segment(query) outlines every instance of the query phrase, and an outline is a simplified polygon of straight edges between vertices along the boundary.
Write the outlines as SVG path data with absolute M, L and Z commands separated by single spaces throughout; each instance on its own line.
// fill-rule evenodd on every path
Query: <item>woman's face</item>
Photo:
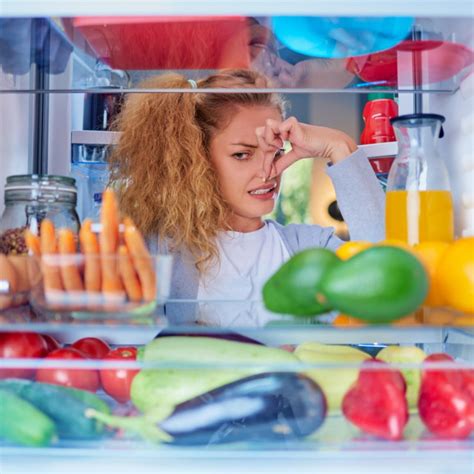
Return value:
M 263 178 L 263 153 L 257 144 L 256 129 L 265 125 L 267 118 L 279 121 L 283 118 L 276 107 L 262 106 L 252 106 L 250 107 L 239 107 L 226 128 L 220 131 L 212 138 L 210 146 L 210 157 L 218 176 L 223 200 L 230 206 L 232 213 L 230 223 L 233 230 L 241 232 L 249 232 L 259 229 L 262 224 L 262 217 L 272 211 L 279 191 L 280 181 L 280 176 L 264 182 Z

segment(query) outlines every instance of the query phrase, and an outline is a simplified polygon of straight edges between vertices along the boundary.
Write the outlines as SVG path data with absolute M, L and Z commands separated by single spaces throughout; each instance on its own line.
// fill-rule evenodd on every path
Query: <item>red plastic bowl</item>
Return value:
M 114 69 L 137 70 L 170 69 L 201 69 L 244 68 L 249 66 L 249 23 L 245 17 L 233 16 L 235 17 L 79 17 L 72 19 L 71 28 L 66 28 L 75 43 L 84 48 L 83 40 L 97 57 Z
M 389 86 L 412 86 L 412 60 L 402 60 L 397 66 L 397 57 L 399 53 L 420 54 L 419 63 L 421 67 L 418 72 L 421 80 L 419 85 L 441 82 L 450 78 L 457 74 L 467 67 L 473 64 L 474 58 L 474 52 L 463 44 L 442 41 L 424 40 L 417 41 L 404 41 L 395 47 L 388 50 L 368 55 L 349 58 L 346 67 L 351 72 L 367 82 L 374 82 L 383 81 Z

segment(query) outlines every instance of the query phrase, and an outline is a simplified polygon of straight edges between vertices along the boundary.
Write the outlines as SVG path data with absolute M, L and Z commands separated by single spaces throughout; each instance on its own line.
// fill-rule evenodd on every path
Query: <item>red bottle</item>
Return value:
M 377 99 L 367 102 L 363 111 L 363 118 L 365 123 L 365 127 L 361 135 L 360 140 L 361 144 L 365 144 L 389 142 L 396 140 L 393 128 L 389 119 L 398 115 L 398 105 L 394 100 L 385 98 L 383 99 Z

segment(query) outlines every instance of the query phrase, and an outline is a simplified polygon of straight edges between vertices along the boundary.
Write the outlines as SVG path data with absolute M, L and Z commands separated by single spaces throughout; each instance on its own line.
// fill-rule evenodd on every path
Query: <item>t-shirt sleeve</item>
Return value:
M 380 184 L 377 179 L 364 152 L 359 149 L 351 155 L 335 165 L 328 167 L 327 172 L 334 184 L 339 208 L 348 226 L 351 240 L 366 240 L 372 242 L 383 240 L 385 236 L 385 195 Z

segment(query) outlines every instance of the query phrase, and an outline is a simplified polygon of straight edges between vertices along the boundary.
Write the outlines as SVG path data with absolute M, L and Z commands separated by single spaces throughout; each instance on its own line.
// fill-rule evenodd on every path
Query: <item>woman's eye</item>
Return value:
M 237 152 L 239 153 L 234 153 L 232 156 L 236 159 L 240 161 L 246 160 L 250 157 L 250 153 L 244 152 Z

